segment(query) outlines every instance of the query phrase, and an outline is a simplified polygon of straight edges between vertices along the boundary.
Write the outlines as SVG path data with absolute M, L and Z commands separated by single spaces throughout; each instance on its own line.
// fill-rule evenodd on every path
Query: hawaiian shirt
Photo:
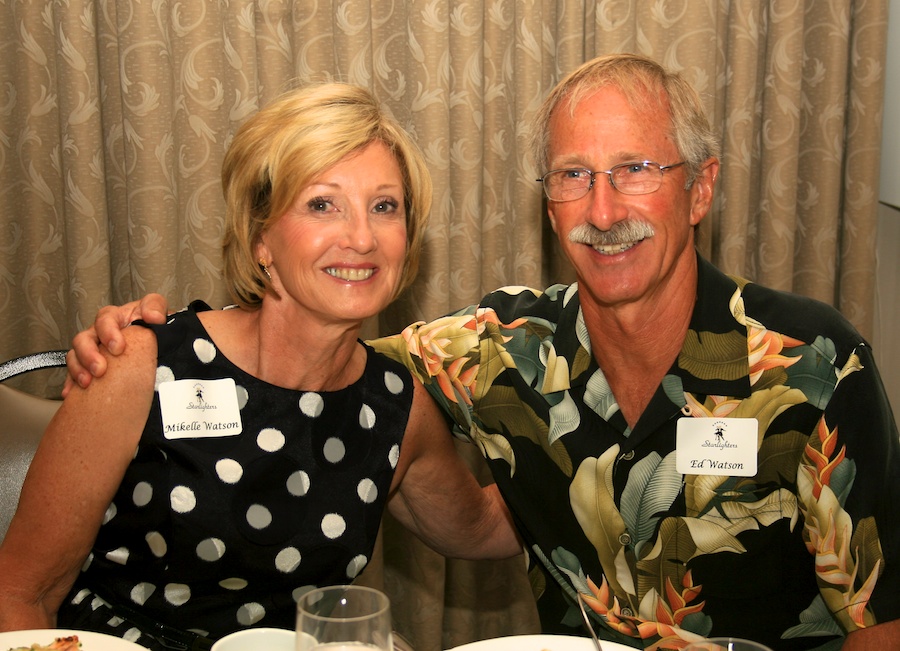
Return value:
M 506 501 L 534 562 L 532 579 L 545 632 L 584 633 L 573 599 L 580 592 L 597 618 L 598 635 L 637 648 L 678 649 L 703 636 L 726 635 L 757 640 L 775 649 L 839 648 L 846 632 L 900 617 L 900 450 L 898 432 L 868 344 L 834 309 L 817 302 L 727 276 L 700 258 L 696 304 L 681 352 L 632 430 L 627 426 L 602 370 L 593 358 L 576 284 L 539 290 L 510 286 L 487 295 L 480 304 L 374 342 L 377 349 L 409 366 L 452 420 L 455 432 L 478 445 Z M 757 475 L 683 475 L 676 470 L 676 429 L 679 418 L 757 418 Z

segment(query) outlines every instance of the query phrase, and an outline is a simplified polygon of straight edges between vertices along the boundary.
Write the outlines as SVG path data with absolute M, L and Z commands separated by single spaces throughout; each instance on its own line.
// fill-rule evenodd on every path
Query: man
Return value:
M 545 631 L 577 632 L 576 592 L 596 614 L 598 634 L 631 645 L 672 649 L 709 634 L 752 638 L 776 649 L 887 649 L 900 642 L 900 441 L 868 345 L 835 310 L 807 299 L 776 292 L 722 274 L 694 252 L 694 229 L 710 209 L 719 166 L 716 143 L 694 91 L 681 79 L 641 56 L 615 55 L 590 61 L 561 82 L 549 95 L 537 117 L 533 141 L 551 223 L 576 271 L 578 283 L 545 289 L 505 288 L 488 295 L 478 305 L 375 343 L 380 350 L 412 367 L 459 431 L 480 447 L 538 568 L 539 606 Z M 118 323 L 131 319 L 130 311 L 97 323 L 104 342 L 119 347 Z M 79 357 L 102 373 L 103 365 L 87 336 Z M 150 301 L 144 318 L 161 305 Z

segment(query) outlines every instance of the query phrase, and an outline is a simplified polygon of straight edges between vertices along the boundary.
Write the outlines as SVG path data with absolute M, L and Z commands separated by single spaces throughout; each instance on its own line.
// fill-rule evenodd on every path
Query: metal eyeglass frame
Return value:
M 645 160 L 618 164 L 605 171 L 592 171 L 585 168 L 562 168 L 549 171 L 535 181 L 541 183 L 545 195 L 549 200 L 557 202 L 564 202 L 577 200 L 587 195 L 593 187 L 597 174 L 606 174 L 610 185 L 620 193 L 628 195 L 636 195 L 649 194 L 658 190 L 661 186 L 664 172 L 683 165 L 688 161 L 682 161 L 669 165 L 661 165 L 653 161 Z M 562 199 L 551 197 L 544 179 L 555 173 L 568 171 L 586 172 L 590 177 L 590 182 L 579 196 Z M 659 184 L 651 190 L 636 191 L 623 189 L 616 185 L 613 176 L 619 170 L 639 165 L 644 168 L 659 169 Z

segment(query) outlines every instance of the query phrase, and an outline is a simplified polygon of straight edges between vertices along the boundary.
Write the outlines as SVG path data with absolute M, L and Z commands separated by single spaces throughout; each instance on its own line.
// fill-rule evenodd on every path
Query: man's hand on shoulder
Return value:
M 149 323 L 158 324 L 164 323 L 167 315 L 167 302 L 161 294 L 148 294 L 138 301 L 133 301 L 122 306 L 105 306 L 99 311 L 92 326 L 86 330 L 80 332 L 73 338 L 72 347 L 66 357 L 68 374 L 62 396 L 66 396 L 75 382 L 84 389 L 90 384 L 93 377 L 100 377 L 106 372 L 107 362 L 100 350 L 101 344 L 113 355 L 119 355 L 124 351 L 125 341 L 122 332 L 133 321 L 141 319 Z

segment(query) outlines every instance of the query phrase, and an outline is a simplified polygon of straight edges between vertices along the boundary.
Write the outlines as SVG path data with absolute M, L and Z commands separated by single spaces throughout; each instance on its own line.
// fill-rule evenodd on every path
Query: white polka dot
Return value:
M 146 506 L 152 498 L 153 492 L 152 486 L 147 482 L 141 481 L 136 484 L 133 492 L 132 499 L 134 504 L 139 507 Z
M 216 350 L 213 344 L 209 341 L 203 338 L 199 338 L 193 341 L 193 348 L 195 353 L 200 361 L 206 364 L 212 362 L 216 355 Z
M 323 412 L 324 402 L 322 398 L 319 394 L 312 392 L 307 392 L 302 395 L 299 401 L 299 408 L 303 414 L 311 418 L 316 418 Z
M 263 606 L 259 603 L 251 602 L 240 607 L 237 612 L 237 622 L 243 626 L 249 626 L 259 621 L 264 617 L 266 612 Z
M 190 587 L 184 584 L 171 583 L 166 585 L 164 590 L 164 594 L 166 601 L 175 606 L 180 606 L 190 600 Z
M 130 597 L 133 602 L 139 605 L 143 605 L 146 601 L 155 591 L 156 587 L 152 584 L 144 582 L 146 583 L 140 583 L 133 587 L 130 593 Z
M 159 366 L 156 371 L 155 386 L 155 390 L 158 391 L 159 385 L 166 382 L 170 382 L 175 380 L 174 374 L 170 368 L 166 366 Z
M 246 516 L 249 525 L 258 530 L 264 529 L 272 523 L 272 516 L 269 510 L 264 506 L 257 504 L 253 504 L 248 508 Z
M 84 572 L 89 568 L 92 563 L 94 556 L 93 552 L 92 552 L 90 553 L 89 553 L 82 566 L 81 571 Z
M 316 585 L 306 585 L 295 589 L 292 592 L 292 597 L 294 602 L 298 602 L 304 595 L 313 590 L 316 589 Z
M 106 524 L 110 521 L 116 516 L 117 512 L 117 508 L 114 503 L 110 503 L 104 515 L 103 519 L 102 524 Z
M 108 626 L 117 627 L 125 622 L 122 618 L 115 616 L 111 616 L 107 621 Z
M 262 429 L 257 437 L 257 445 L 263 450 L 269 452 L 274 452 L 280 450 L 284 445 L 285 441 L 285 437 L 279 430 L 272 428 Z
M 365 478 L 360 481 L 357 488 L 358 496 L 364 503 L 371 504 L 377 499 L 378 491 L 374 482 L 370 478 Z
M 392 468 L 396 468 L 399 458 L 399 445 L 395 444 L 390 449 L 388 456 L 389 462 Z
M 294 571 L 298 566 L 301 560 L 301 554 L 295 547 L 287 547 L 279 552 L 276 556 L 275 561 L 275 565 L 278 570 L 284 573 L 289 573 Z
M 374 427 L 376 418 L 373 410 L 367 405 L 363 404 L 360 410 L 359 417 L 359 425 L 364 429 L 371 429 Z
M 226 547 L 223 541 L 217 538 L 207 538 L 199 543 L 196 548 L 197 556 L 202 560 L 212 562 L 221 559 L 225 552 Z
M 234 577 L 230 577 L 232 578 L 225 579 L 219 582 L 219 586 L 225 589 L 230 590 L 240 590 L 246 587 L 249 584 L 246 580 Z
M 70 603 L 74 605 L 79 605 L 85 598 L 91 594 L 89 589 L 82 589 L 74 596 Z
M 249 397 L 248 392 L 246 388 L 240 385 L 236 385 L 235 389 L 237 398 L 238 405 L 239 409 L 243 409 L 246 405 L 248 401 Z
M 122 565 L 126 565 L 130 554 L 129 550 L 124 547 L 120 547 L 105 554 L 105 557 L 110 561 Z
M 291 474 L 287 480 L 286 485 L 288 492 L 292 495 L 299 497 L 305 496 L 309 490 L 310 482 L 309 476 L 305 471 L 299 470 Z
M 135 644 L 142 634 L 140 630 L 136 628 L 132 627 L 125 631 L 125 633 L 121 636 L 126 640 Z
M 179 485 L 174 488 L 171 492 L 170 497 L 171 508 L 178 513 L 187 513 L 193 510 L 196 505 L 196 498 L 192 490 L 185 486 Z
M 346 524 L 344 518 L 337 514 L 333 513 L 327 515 L 323 518 L 321 527 L 324 535 L 328 538 L 333 540 L 340 537 L 346 531 Z
M 215 466 L 216 472 L 221 481 L 230 484 L 236 484 L 241 478 L 243 473 L 243 469 L 239 462 L 229 458 L 225 458 L 218 461 Z
M 400 377 L 391 371 L 386 371 L 384 377 L 385 385 L 389 392 L 395 395 L 399 394 L 403 391 L 404 383 Z
M 337 463 L 341 461 L 345 454 L 345 447 L 342 441 L 336 438 L 329 438 L 325 443 L 323 447 L 323 453 L 326 459 L 327 460 L 332 463 Z
M 358 555 L 352 559 L 348 565 L 346 571 L 347 576 L 353 580 L 367 564 L 367 558 L 363 555 Z
M 152 531 L 145 535 L 145 539 L 153 555 L 159 558 L 165 555 L 167 551 L 167 544 L 163 536 L 158 532 Z
M 103 606 L 109 606 L 104 601 L 104 600 L 97 596 L 94 596 L 91 600 L 91 609 L 95 611 L 99 608 Z

